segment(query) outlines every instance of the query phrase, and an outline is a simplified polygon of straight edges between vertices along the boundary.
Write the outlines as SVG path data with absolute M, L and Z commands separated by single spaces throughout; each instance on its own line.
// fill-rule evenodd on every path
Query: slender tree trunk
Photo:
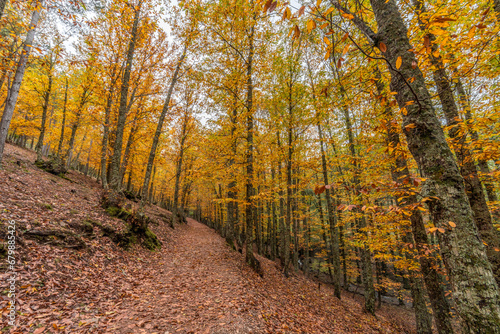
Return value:
M 288 218 L 285 218 L 285 201 L 283 188 L 282 184 L 283 180 L 282 171 L 282 164 L 280 160 L 278 163 L 279 195 L 280 201 L 280 230 L 281 234 L 280 238 L 281 260 L 283 265 L 284 275 L 288 278 L 288 267 L 290 260 L 290 226 Z M 279 150 L 281 151 L 280 137 L 280 133 L 278 131 L 277 136 L 277 145 Z M 286 215 L 288 215 L 288 207 L 287 211 Z
M 340 283 L 341 279 L 340 262 L 340 248 L 339 243 L 340 239 L 338 227 L 336 210 L 330 194 L 330 188 L 329 186 L 325 188 L 325 193 L 328 215 L 328 219 L 332 238 L 331 243 L 331 260 L 333 267 L 333 272 L 332 279 L 334 287 L 334 293 L 337 298 L 341 299 L 341 294 Z M 323 179 L 325 186 L 329 185 L 327 163 L 324 145 L 324 141 L 322 129 L 319 118 L 319 114 L 317 112 L 317 126 L 319 137 Z M 316 94 L 315 87 L 309 62 L 307 62 L 307 67 L 312 88 L 314 101 L 316 102 Z M 321 198 L 318 196 L 319 202 L 321 219 L 322 221 L 323 212 L 321 204 Z M 344 264 L 345 262 L 345 256 L 344 258 Z M 346 275 L 345 271 L 343 275 Z
M 108 156 L 108 143 L 109 139 L 110 119 L 111 109 L 113 102 L 113 87 L 111 87 L 109 91 L 105 108 L 103 136 L 101 146 L 101 179 L 103 187 L 106 189 L 108 188 L 107 170 Z
M 339 234 L 337 226 L 337 217 L 335 208 L 333 206 L 330 190 L 328 187 L 325 191 L 326 203 L 328 214 L 328 219 L 332 236 L 331 244 L 332 248 L 333 279 L 333 281 L 335 296 L 340 299 L 341 297 L 340 283 L 341 279 L 340 264 L 339 237 Z M 320 148 L 322 165 L 323 181 L 325 185 L 329 185 L 326 157 L 324 147 L 324 142 L 321 125 L 318 121 L 317 125 L 320 142 Z
M 46 128 L 47 113 L 50 101 L 50 99 L 52 88 L 52 73 L 49 73 L 47 90 L 44 94 L 44 101 L 42 109 L 42 116 L 40 132 L 38 140 L 36 147 L 37 157 L 37 161 L 43 160 L 42 159 L 42 150 L 44 139 Z M 50 72 L 53 69 L 49 69 Z
M 292 173 L 293 143 L 293 138 L 291 120 L 292 112 L 289 107 L 289 116 L 287 134 L 288 138 L 287 147 L 286 170 L 286 181 L 287 179 L 286 188 L 287 192 L 286 203 L 286 216 L 285 225 L 289 234 L 292 223 L 293 216 L 292 213 Z M 287 271 L 291 264 L 285 263 L 285 267 Z M 295 227 L 293 231 L 296 231 Z M 294 262 L 294 268 L 296 265 Z
M 365 25 L 357 23 L 362 31 L 368 34 L 378 47 L 382 41 L 385 45 L 383 54 L 391 66 L 391 90 L 396 92 L 396 98 L 399 106 L 403 111 L 403 125 L 409 148 L 425 180 L 424 192 L 435 199 L 428 202 L 433 221 L 437 227 L 445 229 L 445 233 L 438 233 L 443 259 L 448 272 L 457 313 L 461 319 L 464 330 L 470 333 L 500 333 L 500 298 L 497 284 L 474 221 L 473 213 L 465 191 L 464 182 L 452 153 L 447 143 L 431 102 L 431 97 L 426 87 L 423 75 L 418 67 L 413 68 L 412 64 L 416 63 L 415 55 L 409 51 L 412 47 L 409 41 L 407 29 L 394 0 L 370 0 L 378 27 L 378 31 L 376 35 Z M 403 60 L 399 70 L 395 70 L 394 65 L 399 57 Z M 405 78 L 413 78 L 411 84 Z M 449 221 L 454 223 L 455 227 L 450 226 Z
M 183 121 L 181 135 L 180 148 L 179 155 L 176 168 L 175 181 L 175 185 L 173 203 L 173 222 L 178 224 L 177 217 L 179 213 L 178 206 L 179 189 L 180 185 L 180 179 L 182 171 L 182 166 L 185 147 L 185 142 L 187 135 L 187 128 L 189 119 L 186 110 L 186 114 Z
M 249 53 L 247 61 L 247 90 L 246 107 L 247 111 L 246 120 L 247 139 L 246 160 L 246 183 L 245 206 L 246 234 L 246 261 L 253 269 L 258 270 L 260 269 L 260 265 L 257 261 L 253 253 L 253 244 L 254 206 L 253 200 L 254 190 L 253 184 L 254 180 L 254 144 L 253 140 L 254 140 L 253 97 L 253 83 L 252 76 L 253 72 L 254 40 L 255 24 L 254 22 L 250 28 L 249 43 Z M 255 13 L 253 18 L 255 21 Z
M 137 111 L 132 122 L 132 127 L 130 131 L 125 150 L 123 157 L 123 159 L 120 170 L 120 189 L 122 184 L 128 164 L 129 159 L 131 150 L 133 145 L 135 141 L 135 135 L 138 130 L 138 124 L 139 112 Z
M 66 77 L 66 82 L 64 100 L 63 111 L 63 115 L 61 127 L 61 134 L 59 140 L 57 152 L 57 156 L 60 161 L 61 157 L 61 153 L 63 145 L 66 122 L 67 103 L 68 97 L 68 80 Z
M 92 149 L 93 142 L 93 138 L 91 138 L 90 144 L 89 148 L 88 153 L 86 164 L 85 171 L 85 176 L 87 176 L 88 175 L 90 160 Z
M 365 291 L 365 311 L 372 314 L 375 314 L 375 302 L 376 302 L 373 278 L 372 258 L 371 253 L 366 244 L 359 248 L 363 287 Z M 340 87 L 343 103 L 342 109 L 344 113 L 345 122 L 348 136 L 348 144 L 354 170 L 354 174 L 353 183 L 355 187 L 355 191 L 359 191 L 360 184 L 359 177 L 359 167 L 356 161 L 357 155 L 355 150 L 351 119 L 350 118 L 350 113 L 346 105 L 345 90 L 340 81 L 340 77 L 337 75 Z M 357 231 L 366 237 L 366 231 L 365 231 L 367 224 L 365 215 L 361 213 L 359 209 L 354 210 L 358 215 L 355 219 Z
M 73 165 L 79 166 L 79 160 L 81 153 L 83 149 L 83 146 L 87 137 L 87 132 L 85 132 L 80 144 L 80 148 L 79 149 L 76 157 L 73 161 Z
M 122 149 L 124 130 L 126 122 L 128 101 L 128 96 L 132 66 L 138 33 L 142 0 L 141 0 L 135 10 L 133 23 L 130 40 L 127 53 L 126 64 L 122 80 L 120 95 L 120 102 L 119 106 L 117 124 L 115 132 L 115 138 L 110 169 L 110 187 L 115 190 L 119 190 L 120 182 L 120 169 Z M 145 197 L 148 194 L 144 194 Z
M 144 194 L 147 192 L 147 188 L 148 186 L 152 168 L 154 163 L 157 148 L 166 115 L 169 110 L 171 97 L 176 83 L 177 83 L 179 72 L 186 55 L 187 49 L 187 44 L 186 44 L 179 60 L 177 63 L 169 88 L 157 126 L 153 139 L 151 148 L 148 159 L 142 190 Z
M 486 192 L 489 201 L 495 202 L 499 200 L 498 199 L 492 179 L 490 175 L 487 175 L 490 173 L 490 169 L 486 160 L 482 158 L 478 158 L 478 165 L 480 170 L 484 175 L 485 179 L 483 182 Z M 461 79 L 459 77 L 455 79 L 455 85 L 459 99 L 459 103 L 462 110 L 465 110 L 466 119 L 469 126 L 472 121 L 472 112 L 470 102 L 467 94 L 463 86 Z M 473 141 L 478 141 L 479 137 L 478 133 L 472 128 L 470 128 L 471 137 Z M 482 153 L 482 147 L 478 150 Z
M 44 5 L 44 0 L 37 1 L 35 10 L 33 11 L 31 20 L 23 47 L 17 67 L 13 82 L 10 88 L 7 101 L 6 102 L 5 107 L 0 124 L 0 164 L 2 163 L 4 148 L 10 124 L 16 105 L 21 85 L 34 39 L 37 25 L 40 17 L 41 11 Z
M 237 116 L 238 111 L 236 107 L 237 100 L 237 96 L 235 96 L 235 101 L 230 119 L 231 125 L 231 130 L 230 134 L 231 138 L 231 152 L 232 156 L 229 158 L 228 163 L 229 177 L 230 181 L 228 185 L 228 190 L 227 194 L 228 198 L 227 207 L 227 229 L 226 240 L 236 248 L 234 231 L 235 219 L 235 209 L 237 196 L 236 189 L 236 182 L 233 169 L 237 152 L 237 140 L 236 136 Z
M 147 196 L 147 201 L 151 203 L 154 191 L 154 184 L 156 172 L 156 166 L 153 166 L 153 170 L 151 179 L 151 183 L 149 187 L 149 194 Z

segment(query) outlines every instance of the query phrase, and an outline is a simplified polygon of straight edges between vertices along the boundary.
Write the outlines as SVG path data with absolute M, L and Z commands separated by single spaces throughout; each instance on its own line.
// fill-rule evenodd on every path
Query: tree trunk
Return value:
M 288 267 L 290 260 L 290 225 L 288 222 L 288 218 L 285 219 L 285 204 L 284 193 L 282 183 L 283 179 L 282 174 L 282 165 L 281 161 L 278 161 L 278 173 L 279 187 L 280 209 L 280 239 L 281 259 L 283 267 L 284 275 L 288 278 Z M 279 131 L 277 134 L 277 142 L 278 150 L 281 151 L 280 136 Z M 288 207 L 287 209 L 287 215 L 288 213 Z
M 90 144 L 88 152 L 87 160 L 86 162 L 85 173 L 84 173 L 86 177 L 88 175 L 90 160 L 92 149 L 93 142 L 93 138 L 91 138 Z
M 47 90 L 44 94 L 44 101 L 42 109 L 42 116 L 40 132 L 38 140 L 36 147 L 37 157 L 37 161 L 38 161 L 42 160 L 42 150 L 45 133 L 46 127 L 47 113 L 50 101 L 50 97 L 52 89 L 52 73 L 49 73 L 49 78 Z M 52 71 L 51 67 L 48 71 Z
M 188 111 L 184 111 L 186 112 L 182 125 L 181 136 L 178 161 L 177 162 L 175 178 L 175 185 L 173 203 L 173 223 L 178 223 L 177 218 L 179 213 L 178 206 L 178 202 L 180 183 L 180 179 L 182 171 L 182 166 L 185 147 L 185 142 L 187 135 L 187 128 L 189 119 L 188 115 Z
M 410 219 L 413 237 L 419 256 L 418 256 L 424 281 L 434 314 L 437 328 L 440 334 L 453 333 L 453 328 L 451 322 L 451 308 L 446 298 L 444 289 L 438 272 L 439 264 L 433 254 L 426 254 L 431 248 L 428 242 L 423 218 L 420 210 L 415 208 L 411 212 Z M 406 180 L 410 178 L 410 174 L 407 162 L 403 155 L 396 153 L 401 144 L 398 132 L 393 122 L 394 116 L 391 108 L 388 104 L 384 104 L 384 117 L 387 128 L 387 138 L 386 136 L 387 147 L 394 153 L 390 154 L 393 161 L 391 168 L 391 175 L 394 181 L 401 184 Z M 397 199 L 398 204 L 411 206 L 419 202 L 415 195 L 407 195 Z M 377 69 L 377 95 L 382 96 L 385 92 L 384 86 L 381 80 L 380 72 Z
M 138 130 L 138 123 L 139 113 L 139 109 L 136 113 L 132 122 L 132 127 L 130 131 L 125 150 L 123 157 L 123 160 L 120 169 L 120 189 L 125 175 L 125 173 L 127 168 L 131 150 L 133 145 L 135 141 L 135 135 Z
M 490 175 L 490 169 L 486 160 L 482 158 L 478 158 L 478 165 L 480 170 L 484 175 L 485 179 L 483 182 L 486 192 L 489 201 L 495 202 L 499 200 L 498 199 L 492 179 Z M 469 126 L 472 121 L 471 105 L 467 94 L 464 88 L 460 78 L 456 78 L 455 81 L 457 93 L 459 97 L 459 102 L 462 110 L 465 110 L 466 119 Z M 470 128 L 471 137 L 473 141 L 479 140 L 479 136 L 477 132 L 472 128 Z M 478 151 L 482 152 L 481 147 Z M 498 279 L 497 282 L 498 285 Z
M 327 208 L 329 225 L 332 236 L 331 244 L 332 250 L 333 277 L 333 281 L 335 296 L 340 299 L 341 297 L 340 283 L 341 279 L 340 264 L 339 237 L 336 218 L 337 218 L 336 211 L 333 206 L 330 189 L 325 189 L 326 204 Z M 325 185 L 329 185 L 326 157 L 324 147 L 324 142 L 321 125 L 320 125 L 319 121 L 317 125 L 319 135 L 320 145 L 320 149 L 322 165 L 323 181 Z
M 113 88 L 110 88 L 105 109 L 104 122 L 103 136 L 101 146 L 101 179 L 103 188 L 107 189 L 108 187 L 107 171 L 108 155 L 108 144 L 110 124 L 110 119 L 111 109 L 113 102 L 112 103 L 113 93 Z
M 169 110 L 171 97 L 176 83 L 178 79 L 180 68 L 185 58 L 187 50 L 187 44 L 186 44 L 179 60 L 177 63 L 167 94 L 163 107 L 162 112 L 158 121 L 157 127 L 154 135 L 152 144 L 148 159 L 142 190 L 144 194 L 146 194 L 149 181 L 156 154 L 156 152 L 163 125 L 166 115 Z
M 238 111 L 236 105 L 238 103 L 236 94 L 235 96 L 235 100 L 232 112 L 230 116 L 231 128 L 230 133 L 231 139 L 231 154 L 233 155 L 229 158 L 228 163 L 229 177 L 230 181 L 228 185 L 228 189 L 227 194 L 228 198 L 227 207 L 227 229 L 226 240 L 236 248 L 235 239 L 234 229 L 235 221 L 235 209 L 237 196 L 236 189 L 236 182 L 234 173 L 233 169 L 237 152 L 237 138 L 235 138 L 236 134 L 237 119 L 237 115 Z
M 63 111 L 63 115 L 61 127 L 61 134 L 59 140 L 57 152 L 57 155 L 58 159 L 61 159 L 61 153 L 63 145 L 64 139 L 64 135 L 66 123 L 67 102 L 68 98 L 68 80 L 66 77 L 66 82 L 64 100 Z
M 391 90 L 397 93 L 396 98 L 403 115 L 403 125 L 409 148 L 426 180 L 424 188 L 427 195 L 434 198 L 428 203 L 434 224 L 438 227 L 445 229 L 445 233 L 438 233 L 444 262 L 448 271 L 457 313 L 461 318 L 464 329 L 471 333 L 500 333 L 500 296 L 489 261 L 475 225 L 472 211 L 465 191 L 464 182 L 431 103 L 431 97 L 426 87 L 423 75 L 418 67 L 413 68 L 412 64 L 416 63 L 415 55 L 409 51 L 412 47 L 407 36 L 408 32 L 394 0 L 370 0 L 378 26 L 378 33 L 367 32 L 378 47 L 382 41 L 388 49 L 383 54 L 391 66 Z M 399 70 L 395 70 L 394 65 L 399 57 L 403 60 Z M 407 82 L 405 78 L 415 78 L 412 83 Z M 361 29 L 367 31 L 367 26 L 360 25 Z M 456 227 L 450 226 L 450 220 Z
M 500 282 L 500 252 L 494 250 L 500 248 L 500 241 L 493 224 L 481 182 L 478 176 L 477 169 L 474 162 L 467 139 L 467 133 L 461 134 L 460 127 L 463 123 L 458 112 L 449 78 L 446 73 L 443 62 L 440 56 L 436 57 L 433 52 L 439 52 L 435 43 L 435 37 L 432 33 L 427 33 L 426 38 L 428 38 L 430 45 L 429 56 L 434 69 L 433 72 L 434 81 L 436 85 L 438 94 L 449 129 L 448 133 L 452 141 L 451 147 L 454 151 L 457 158 L 461 174 L 464 179 L 466 193 L 472 210 L 474 214 L 474 220 L 480 235 L 486 246 L 486 253 L 492 265 L 493 272 L 498 285 Z M 418 14 L 427 12 L 427 11 L 421 0 L 412 0 Z M 419 24 L 422 30 L 425 31 L 425 24 L 419 20 Z
M 253 244 L 254 206 L 253 202 L 254 190 L 253 184 L 254 180 L 254 151 L 254 135 L 253 94 L 253 82 L 252 77 L 253 71 L 254 41 L 255 23 L 252 23 L 250 28 L 249 43 L 249 50 L 247 62 L 247 90 L 246 107 L 247 111 L 246 120 L 247 139 L 246 158 L 246 183 L 245 206 L 246 236 L 246 263 L 255 270 L 260 272 L 260 264 L 255 257 L 253 253 Z M 254 14 L 253 20 L 255 20 L 255 12 Z
M 367 245 L 364 245 L 359 248 L 361 269 L 362 273 L 362 281 L 364 289 L 365 305 L 365 312 L 375 314 L 375 305 L 376 299 L 373 278 L 372 257 Z M 339 75 L 337 73 L 337 78 L 339 82 L 343 103 L 342 110 L 343 110 L 348 137 L 348 145 L 354 170 L 354 174 L 353 183 L 355 187 L 355 192 L 359 191 L 360 184 L 359 177 L 359 167 L 356 161 L 357 155 L 355 150 L 351 119 L 350 118 L 350 113 L 346 105 L 345 90 L 340 81 Z M 359 209 L 355 209 L 354 212 L 358 214 L 359 216 L 355 218 L 356 226 L 357 231 L 365 236 L 367 235 L 365 230 L 367 226 L 365 215 L 361 213 Z
M 138 38 L 138 32 L 142 0 L 141 0 L 135 10 L 133 23 L 130 40 L 127 52 L 126 64 L 122 80 L 120 95 L 120 102 L 119 106 L 117 124 L 115 132 L 115 139 L 110 169 L 110 187 L 115 190 L 119 190 L 120 182 L 120 169 L 122 148 L 124 131 L 127 116 L 128 96 L 131 72 L 137 38 Z
M 10 124 L 16 105 L 21 85 L 34 39 L 37 25 L 39 20 L 42 8 L 44 5 L 44 0 L 37 1 L 37 5 L 34 11 L 33 11 L 31 20 L 25 40 L 23 44 L 23 49 L 21 53 L 12 85 L 9 91 L 8 98 L 6 102 L 5 107 L 0 124 L 0 164 L 2 163 L 4 148 Z

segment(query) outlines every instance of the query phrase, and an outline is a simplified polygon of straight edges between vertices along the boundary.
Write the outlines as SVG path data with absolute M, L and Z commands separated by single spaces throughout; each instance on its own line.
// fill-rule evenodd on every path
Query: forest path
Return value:
M 158 257 L 145 266 L 150 273 L 147 279 L 139 283 L 131 294 L 135 297 L 124 300 L 121 306 L 121 310 L 114 319 L 114 323 L 108 323 L 108 329 L 116 333 L 306 333 L 397 333 L 389 324 L 362 313 L 359 304 L 348 298 L 341 302 L 333 298 L 331 290 L 323 288 L 318 292 L 318 286 L 312 282 L 301 277 L 284 278 L 273 262 L 259 257 L 264 269 L 264 278 L 259 277 L 245 265 L 241 254 L 231 250 L 224 240 L 212 230 L 196 221 L 188 218 L 188 224 L 175 228 L 170 239 L 174 242 L 164 247 Z

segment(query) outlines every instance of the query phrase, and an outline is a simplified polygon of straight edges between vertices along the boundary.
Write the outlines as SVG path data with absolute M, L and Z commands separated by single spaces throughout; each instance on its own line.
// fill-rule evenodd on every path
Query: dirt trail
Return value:
M 296 277 L 285 280 L 272 261 L 260 258 L 266 274 L 261 278 L 245 266 L 242 255 L 230 249 L 223 239 L 206 226 L 189 218 L 188 224 L 175 230 L 172 237 L 175 241 L 175 246 L 162 250 L 160 257 L 148 264 L 153 272 L 159 265 L 161 269 L 139 288 L 136 297 L 122 303 L 128 312 L 117 316 L 114 323 L 108 323 L 108 329 L 117 333 L 308 333 L 390 333 L 398 332 L 382 321 L 361 313 L 359 304 L 349 299 L 340 303 L 333 299 L 330 289 L 318 292 L 315 284 L 302 278 Z
M 251 306 L 256 304 L 255 293 L 245 275 L 253 273 L 243 272 L 237 256 L 224 244 L 223 240 L 207 227 L 189 218 L 188 224 L 179 228 L 174 231 L 175 246 L 163 251 L 160 259 L 149 264 L 153 266 L 161 266 L 158 272 L 159 276 L 152 277 L 147 286 L 155 290 L 148 294 L 147 289 L 139 293 L 137 299 L 131 301 L 135 307 L 128 318 L 118 322 L 116 328 L 118 333 L 161 333 L 170 332 L 193 333 L 247 333 L 264 331 L 265 324 L 255 308 Z

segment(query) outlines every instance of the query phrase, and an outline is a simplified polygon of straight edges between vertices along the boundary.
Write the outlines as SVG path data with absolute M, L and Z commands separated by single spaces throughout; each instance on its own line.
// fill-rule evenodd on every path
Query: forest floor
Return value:
M 299 274 L 293 274 L 288 279 L 283 276 L 277 263 L 258 256 L 265 274 L 261 277 L 244 264 L 244 255 L 232 250 L 222 238 L 209 228 L 191 219 L 174 229 L 169 228 L 163 219 L 171 213 L 155 206 L 148 206 L 145 213 L 159 223 L 150 226 L 164 245 L 159 251 L 151 252 L 137 245 L 126 251 L 116 245 L 97 228 L 90 233 L 81 232 L 82 223 L 89 220 L 121 230 L 125 227 L 123 221 L 108 216 L 98 203 L 102 189 L 96 181 L 72 170 L 65 179 L 49 174 L 34 166 L 35 153 L 7 144 L 3 168 L 0 172 L 0 241 L 5 242 L 8 221 L 15 220 L 17 233 L 16 254 L 16 298 L 19 313 L 16 319 L 17 327 L 7 327 L 8 302 L 6 258 L 0 258 L 0 310 L 2 314 L 1 333 L 158 333 L 415 333 L 415 326 L 411 310 L 388 305 L 382 306 L 375 317 L 362 313 L 362 303 L 350 293 L 343 294 L 341 302 L 334 297 L 330 286 L 318 283 Z M 29 238 L 30 231 L 52 230 L 74 231 L 74 237 Z

